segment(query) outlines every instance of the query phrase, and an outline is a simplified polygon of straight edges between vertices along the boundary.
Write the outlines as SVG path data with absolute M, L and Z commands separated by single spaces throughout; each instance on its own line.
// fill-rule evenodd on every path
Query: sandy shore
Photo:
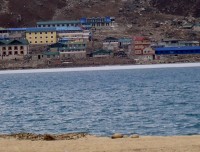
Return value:
M 149 137 L 131 138 L 113 139 L 106 137 L 101 137 L 88 136 L 75 140 L 66 140 L 44 141 L 34 141 L 28 140 L 6 139 L 0 138 L 0 152 L 200 152 L 200 136 L 191 136 L 169 137 Z

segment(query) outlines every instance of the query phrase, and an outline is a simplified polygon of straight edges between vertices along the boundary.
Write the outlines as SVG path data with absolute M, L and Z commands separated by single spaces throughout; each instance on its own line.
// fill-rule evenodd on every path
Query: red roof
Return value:
M 133 37 L 134 41 L 141 41 L 148 40 L 148 38 L 140 36 L 135 36 Z

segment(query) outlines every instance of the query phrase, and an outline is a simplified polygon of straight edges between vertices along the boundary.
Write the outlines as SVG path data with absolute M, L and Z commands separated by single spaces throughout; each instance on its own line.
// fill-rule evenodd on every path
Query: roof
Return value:
M 59 51 L 65 50 L 66 51 L 79 50 L 85 50 L 87 48 L 85 47 L 77 47 L 73 48 L 67 47 L 61 47 L 63 48 L 58 48 Z
M 2 31 L 7 30 L 4 28 L 0 27 L 1 32 Z
M 175 39 L 171 38 L 173 39 L 163 39 L 162 42 L 166 42 L 175 41 L 183 41 L 180 39 Z
M 107 38 L 103 40 L 105 41 L 118 41 L 118 39 L 113 37 L 107 37 Z
M 25 39 L 21 39 L 17 40 L 0 40 L 0 45 L 27 45 L 30 43 Z
M 59 55 L 59 52 L 44 52 L 41 54 L 46 55 Z
M 193 27 L 194 24 L 190 23 L 186 23 L 186 24 L 181 25 L 184 27 Z
M 192 47 L 165 47 L 159 48 L 155 48 L 155 51 L 175 51 L 186 50 L 184 51 L 193 50 L 200 50 L 200 46 L 194 46 Z
M 82 28 L 80 27 L 68 26 L 70 27 L 56 27 L 56 31 L 82 31 Z
M 113 52 L 109 50 L 105 50 L 101 49 L 99 50 L 97 50 L 92 53 L 94 55 L 98 55 L 111 54 Z
M 134 41 L 141 41 L 148 40 L 150 39 L 145 37 L 139 36 L 135 36 L 134 39 Z
M 48 46 L 51 48 L 60 48 L 69 47 L 70 43 L 72 46 L 74 43 L 74 47 L 78 47 L 76 46 L 80 44 L 85 44 L 86 47 L 86 43 L 82 42 L 75 42 L 63 43 L 57 42 L 59 43 L 55 43 Z
M 121 38 L 120 37 L 119 42 L 132 42 L 132 39 L 130 38 Z
M 196 23 L 196 24 L 193 25 L 195 26 L 200 26 L 200 23 Z
M 7 28 L 7 30 L 12 31 L 26 31 L 28 29 L 26 28 Z
M 66 20 L 64 21 L 45 21 L 37 22 L 37 25 L 42 25 L 51 24 L 55 24 L 53 25 L 58 24 L 77 24 L 81 22 L 78 20 Z
M 60 43 L 59 42 L 57 43 L 52 44 L 48 47 L 53 48 L 66 47 L 66 44 Z
M 56 30 L 56 28 L 38 28 L 34 27 L 36 28 L 27 28 L 26 32 L 55 32 Z
M 199 41 L 180 41 L 180 43 L 184 43 L 195 44 L 199 44 Z

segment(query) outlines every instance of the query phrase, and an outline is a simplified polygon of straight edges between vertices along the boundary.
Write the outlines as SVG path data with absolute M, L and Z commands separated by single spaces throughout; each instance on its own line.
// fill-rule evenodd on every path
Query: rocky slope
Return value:
M 17 26 L 34 25 L 35 20 L 58 19 L 66 19 L 79 18 L 83 16 L 100 16 L 107 15 L 118 16 L 120 12 L 124 11 L 134 13 L 139 10 L 142 11 L 146 10 L 151 11 L 156 11 L 162 13 L 187 16 L 191 15 L 196 17 L 200 17 L 200 0 L 140 0 L 36 0 L 32 1 L 22 0 L 1 0 L 0 7 L 0 20 L 1 18 L 0 26 Z
M 163 12 L 171 14 L 181 15 L 185 16 L 189 16 L 200 17 L 200 0 L 151 0 L 151 2 L 152 6 Z
M 32 1 L 24 0 L 1 0 L 0 7 L 0 27 L 14 27 L 35 26 L 35 21 L 46 20 L 57 20 L 78 19 L 84 16 L 88 17 L 97 16 L 115 16 L 117 20 L 118 25 L 115 30 L 115 34 L 118 35 L 122 34 L 125 35 L 134 34 L 151 36 L 156 39 L 166 37 L 171 37 L 193 39 L 199 38 L 200 33 L 195 33 L 190 30 L 182 30 L 179 28 L 181 24 L 189 22 L 193 22 L 198 21 L 199 14 L 200 10 L 199 8 L 200 0 L 132 0 L 36 0 Z M 187 16 L 193 16 L 197 18 L 189 19 Z

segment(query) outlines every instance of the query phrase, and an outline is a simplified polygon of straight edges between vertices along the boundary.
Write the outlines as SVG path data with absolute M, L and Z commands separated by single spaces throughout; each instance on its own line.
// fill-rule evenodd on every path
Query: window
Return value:
M 37 43 L 37 41 L 34 42 Z
M 18 55 L 18 51 L 16 51 L 15 50 L 14 55 Z
M 24 46 L 20 46 L 20 50 L 23 50 L 24 48 Z
M 50 33 L 53 34 L 53 32 Z
M 41 37 L 40 37 L 41 39 L 43 38 Z
M 32 39 L 32 37 L 29 37 L 29 39 Z
M 47 34 L 47 32 L 44 33 Z
M 43 41 L 40 41 L 40 43 L 43 43 Z
M 23 55 L 24 53 L 24 51 L 22 51 L 19 53 Z
M 45 37 L 48 38 L 48 36 Z
M 42 32 L 39 33 L 42 34 Z
M 31 35 L 31 33 L 28 34 Z
M 6 54 L 6 52 L 3 52 L 3 56 L 7 55 Z
M 34 33 L 37 35 L 37 32 Z
M 8 47 L 8 50 L 12 50 L 12 47 Z
M 53 38 L 53 36 L 50 37 Z
M 48 41 L 45 42 L 48 43 Z
M 37 39 L 37 37 L 34 38 Z
M 2 50 L 6 50 L 6 47 L 3 47 Z
M 14 46 L 14 50 L 18 50 L 18 47 L 16 46 Z
M 9 51 L 9 55 L 12 55 L 12 51 Z

